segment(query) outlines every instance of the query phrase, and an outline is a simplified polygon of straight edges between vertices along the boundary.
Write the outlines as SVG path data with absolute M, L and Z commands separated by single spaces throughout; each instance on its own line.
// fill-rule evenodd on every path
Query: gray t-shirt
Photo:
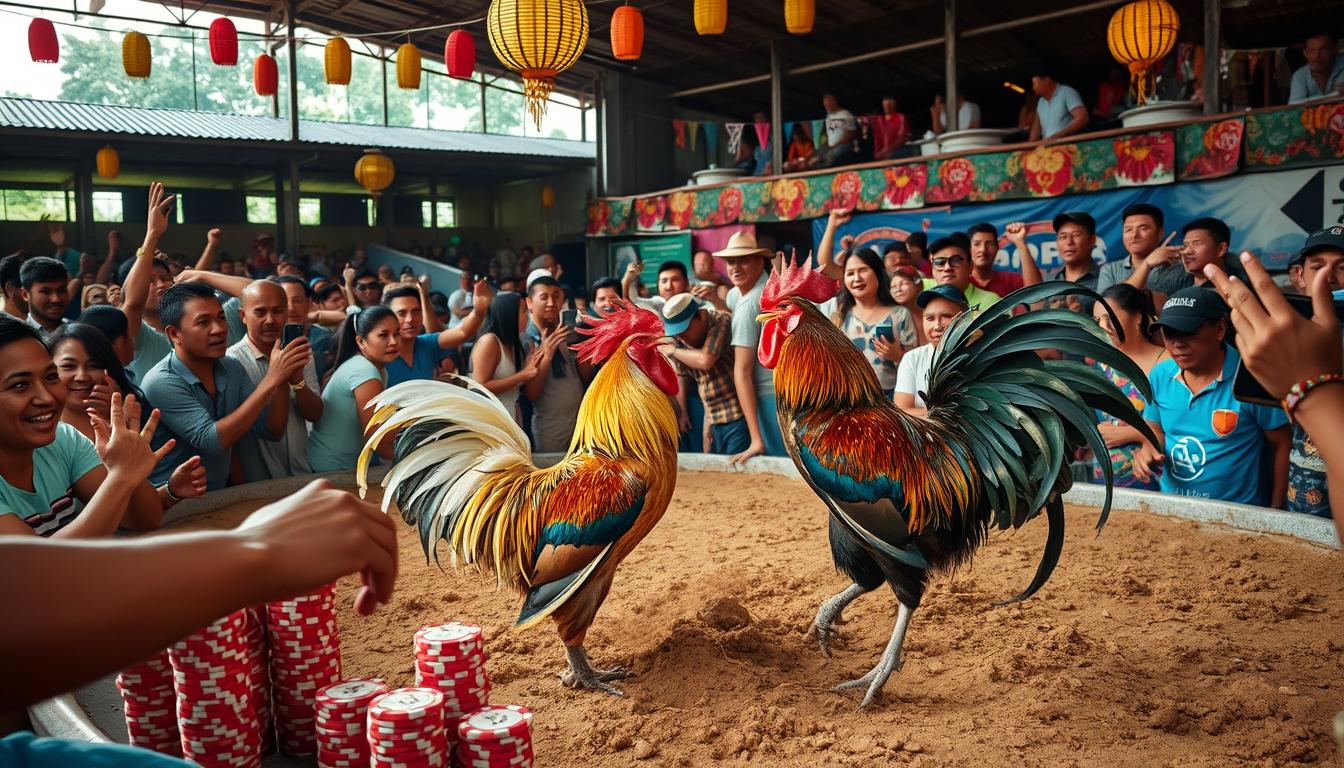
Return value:
M 128 372 L 132 373 L 137 384 L 142 386 L 149 371 L 160 361 L 174 351 L 167 336 L 142 320 L 142 324 L 136 338 L 135 349 L 135 356 L 132 362 L 127 368 Z
M 732 313 L 731 335 L 730 342 L 732 346 L 749 348 L 755 357 L 758 348 L 761 334 L 761 327 L 756 318 L 761 313 L 760 298 L 769 274 L 763 273 L 757 282 L 747 294 L 743 295 L 737 287 L 731 288 L 725 302 Z M 774 396 L 773 371 L 762 366 L 757 358 L 753 366 L 753 378 L 755 383 L 757 397 Z
M 246 435 L 238 442 L 239 456 L 245 482 L 251 482 L 307 474 L 311 472 L 308 456 L 308 425 L 299 411 L 296 394 L 291 391 L 288 417 L 284 438 L 278 441 L 261 440 L 251 434 Z M 258 351 L 247 337 L 228 349 L 227 356 L 239 362 L 246 373 L 254 390 L 269 369 L 267 355 Z M 310 359 L 303 372 L 305 386 L 315 393 L 321 392 L 314 359 Z
M 1040 98 L 1036 108 L 1041 127 L 1041 138 L 1048 138 L 1060 132 L 1072 122 L 1071 110 L 1086 106 L 1079 94 L 1073 87 L 1063 84 L 1057 84 L 1056 90 L 1050 99 Z
M 532 401 L 533 413 L 531 423 L 536 452 L 543 453 L 564 452 L 568 450 L 577 420 L 577 416 L 585 391 L 585 385 L 580 377 L 575 353 L 565 344 L 558 349 L 548 368 L 542 370 L 538 375 L 546 377 L 543 389 L 538 398 Z M 525 336 L 528 356 L 542 343 L 540 333 L 535 325 L 529 324 Z

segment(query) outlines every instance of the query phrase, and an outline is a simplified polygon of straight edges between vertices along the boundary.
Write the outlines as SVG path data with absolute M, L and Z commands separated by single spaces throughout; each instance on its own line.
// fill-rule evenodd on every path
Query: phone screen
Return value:
M 561 324 L 566 327 L 572 329 L 576 326 L 578 318 L 578 310 L 566 309 L 561 311 Z
M 892 325 L 888 324 L 884 324 L 878 326 L 875 330 L 875 335 L 884 340 L 884 342 L 890 343 L 894 341 L 894 330 Z
M 282 346 L 288 346 L 293 340 L 304 337 L 303 325 L 292 323 L 286 323 L 283 329 Z
M 1239 401 L 1262 405 L 1279 406 L 1281 401 L 1271 395 L 1246 367 L 1243 360 L 1239 365 L 1234 377 L 1233 388 L 1234 397 Z M 1313 315 L 1312 299 L 1308 295 L 1286 294 L 1285 299 L 1303 316 L 1309 318 Z M 1344 319 L 1344 301 L 1335 300 L 1335 313 Z

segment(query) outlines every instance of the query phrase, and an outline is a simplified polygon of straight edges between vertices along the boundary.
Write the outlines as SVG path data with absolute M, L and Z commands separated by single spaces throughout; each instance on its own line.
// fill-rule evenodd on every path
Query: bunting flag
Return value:
M 690 150 L 694 152 L 697 147 L 697 136 L 701 123 L 697 121 L 687 121 L 688 132 L 689 136 L 689 144 Z
M 811 120 L 812 137 L 815 147 L 819 149 L 823 146 L 825 139 L 825 120 Z
M 797 122 L 787 121 L 784 124 L 784 131 L 783 136 L 785 145 L 791 144 L 792 140 L 793 130 Z
M 684 120 L 675 119 L 671 122 L 674 133 L 675 145 L 677 149 L 686 149 L 686 124 Z
M 710 122 L 703 125 L 708 155 L 712 162 L 717 156 L 718 124 Z
M 758 139 L 760 147 L 766 147 L 770 145 L 770 134 L 771 124 L 768 122 L 756 122 L 754 124 L 756 135 Z
M 727 130 L 728 134 L 727 153 L 732 157 L 736 157 L 741 142 L 743 130 L 746 125 L 743 123 L 726 123 L 725 126 Z

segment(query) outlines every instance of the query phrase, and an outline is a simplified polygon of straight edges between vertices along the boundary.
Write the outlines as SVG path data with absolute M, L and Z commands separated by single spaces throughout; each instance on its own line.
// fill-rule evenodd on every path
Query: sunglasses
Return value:
M 374 282 L 367 282 L 356 284 L 355 289 L 359 291 L 372 290 L 378 289 L 380 283 Z
M 935 258 L 931 260 L 932 267 L 941 269 L 950 266 L 954 268 L 962 266 L 966 263 L 966 257 L 958 256 Z

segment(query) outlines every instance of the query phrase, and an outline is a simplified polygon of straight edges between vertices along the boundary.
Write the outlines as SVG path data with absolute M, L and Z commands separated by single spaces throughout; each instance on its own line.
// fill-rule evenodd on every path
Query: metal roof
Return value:
M 288 143 L 290 127 L 287 118 L 169 109 L 146 108 L 0 97 L 0 130 L 15 129 L 174 138 L 192 140 Z M 299 145 L 332 145 L 418 151 L 530 157 L 591 162 L 596 155 L 593 143 L 568 140 L 329 122 L 299 120 Z

